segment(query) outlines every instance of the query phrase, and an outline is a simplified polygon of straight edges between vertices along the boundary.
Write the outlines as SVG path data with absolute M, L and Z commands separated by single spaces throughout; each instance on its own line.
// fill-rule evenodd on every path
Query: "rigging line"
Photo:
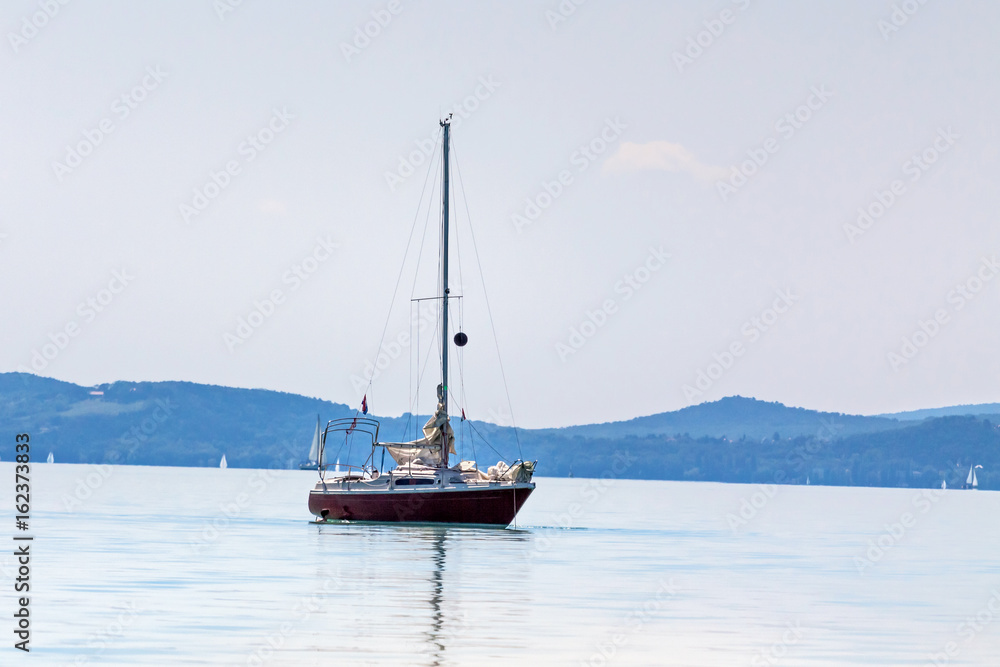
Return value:
M 413 389 L 413 346 L 410 345 L 408 360 L 408 371 L 409 375 L 408 380 L 409 403 L 412 404 L 414 387 Z M 412 342 L 413 326 L 413 305 L 411 301 L 411 310 L 409 322 L 409 332 Z M 409 425 L 409 418 L 404 428 L 404 438 Z
M 463 404 L 467 405 L 468 403 L 466 393 L 466 384 L 464 381 L 464 351 L 460 355 L 460 365 L 459 363 L 460 378 L 462 385 L 462 396 Z M 475 445 L 475 438 L 470 435 L 469 440 L 473 455 L 473 459 L 478 467 L 477 455 Z M 460 322 L 464 321 L 464 306 L 460 301 L 460 318 L 459 316 Z
M 337 451 L 335 458 L 335 460 L 339 461 L 341 450 L 342 452 L 343 447 L 346 442 L 346 437 L 345 435 L 345 440 L 341 444 Z M 329 463 L 326 464 L 329 465 Z
M 416 408 L 419 404 L 420 365 L 420 327 L 418 321 L 417 330 L 417 343 L 414 354 L 414 368 L 416 373 L 413 402 L 410 409 L 410 413 L 414 415 L 418 414 Z M 416 440 L 416 436 L 418 425 L 418 420 L 414 418 L 414 440 Z M 419 318 L 419 311 L 420 303 L 417 301 L 417 310 Z
M 460 361 L 459 368 L 460 380 L 462 384 L 461 392 L 463 408 L 468 404 L 465 391 L 464 372 L 463 364 Z M 475 438 L 470 436 L 469 441 L 473 455 L 473 460 L 477 462 L 475 444 Z M 467 421 L 471 425 L 471 420 L 467 418 L 462 421 L 463 429 L 463 437 L 465 437 L 465 425 Z
M 461 226 L 459 222 L 459 215 L 454 216 L 454 233 L 460 290 L 464 293 L 465 285 L 462 261 L 461 240 Z M 454 351 L 459 369 L 460 394 L 463 410 L 467 403 L 464 378 L 464 348 L 459 347 Z M 459 314 L 457 331 L 464 331 L 464 309 L 462 300 L 459 300 L 458 308 Z M 457 199 L 457 193 L 453 188 L 450 193 L 450 200 L 454 203 Z M 452 137 L 450 146 L 454 147 L 454 137 Z M 462 433 L 464 439 L 466 431 L 463 427 Z M 457 206 L 453 206 L 453 209 L 457 211 Z M 451 317 L 451 308 L 448 315 Z
M 390 303 L 386 319 L 376 352 L 376 359 L 382 346 L 388 327 L 396 297 L 401 280 L 405 267 L 405 263 L 413 237 L 419 215 L 421 205 L 430 175 L 431 169 L 429 166 L 421 192 L 416 214 L 415 214 L 410 233 L 404 253 L 399 272 Z M 373 378 L 370 377 L 367 389 L 371 389 Z
M 424 229 L 422 233 L 420 247 L 417 254 L 417 258 L 411 290 L 411 301 L 413 301 L 418 282 L 419 270 L 424 254 L 423 249 L 427 239 L 430 222 L 434 208 L 433 203 L 433 198 L 429 196 L 427 206 Z M 420 385 L 423 375 L 423 370 L 420 366 L 420 352 L 418 348 L 416 361 L 417 375 L 414 403 L 410 411 L 416 414 L 419 410 Z M 436 183 L 443 163 L 436 149 L 440 142 L 435 147 L 433 162 L 434 168 L 434 179 Z M 414 420 L 414 440 L 419 439 L 419 433 L 420 427 L 419 420 Z M 418 320 L 418 339 L 419 337 L 419 323 L 422 316 L 420 312 L 422 301 L 416 300 Z M 438 262 L 438 271 L 436 275 L 440 275 L 440 252 Z M 427 359 L 431 358 L 428 353 Z
M 426 371 L 427 365 L 432 357 L 430 350 L 426 352 L 423 368 L 418 371 L 418 376 L 417 378 L 418 388 Z M 430 340 L 430 345 L 435 347 L 438 340 L 436 336 Z M 440 359 L 440 351 L 438 351 L 438 356 Z
M 444 242 L 445 237 L 450 229 L 451 222 L 448 218 L 448 228 L 445 224 L 446 213 L 451 211 L 452 188 L 447 189 L 448 198 L 446 200 L 442 195 L 442 206 L 438 213 L 440 221 L 438 241 L 439 245 L 437 276 L 443 284 L 444 272 L 444 266 L 450 258 L 450 253 Z M 450 294 L 450 285 L 448 288 L 449 294 L 441 293 L 438 308 L 438 322 L 440 326 L 435 328 L 441 331 L 441 336 L 447 337 L 448 333 L 444 327 L 448 298 Z M 438 357 L 442 372 L 442 380 L 444 373 L 444 364 L 448 361 L 443 358 L 442 352 L 439 348 Z M 447 170 L 450 166 L 450 152 L 448 156 L 449 161 L 446 165 L 442 156 L 441 162 L 442 170 Z M 442 176 L 442 190 L 444 191 L 444 180 Z M 443 343 L 442 339 L 438 338 L 439 345 Z M 447 392 L 447 384 L 444 388 Z M 442 128 L 442 138 L 444 133 Z
M 504 461 L 510 463 L 514 463 L 511 461 L 494 447 L 492 445 L 478 430 L 471 421 L 467 420 L 473 432 L 479 436 L 487 446 L 491 449 Z
M 456 352 L 457 358 L 457 364 L 459 372 L 461 404 L 461 407 L 464 412 L 464 407 L 468 404 L 466 390 L 466 384 L 464 381 L 464 352 L 463 348 L 459 348 Z M 464 307 L 461 299 L 458 306 L 459 313 L 459 331 L 463 330 Z M 475 461 L 475 452 L 474 439 L 470 438 L 469 441 L 473 451 L 473 458 Z M 462 437 L 466 437 L 465 420 L 462 421 Z
M 513 429 L 519 453 L 519 457 L 523 458 L 522 450 L 513 410 L 499 346 L 497 335 L 487 291 L 485 278 L 483 272 L 471 219 L 471 215 L 468 210 L 468 202 L 465 192 L 457 153 L 453 150 L 455 157 L 456 171 L 467 213 L 470 233 L 481 278 L 485 301 L 493 335 L 501 373 Z
M 411 284 L 411 304 L 415 292 L 426 239 L 433 208 L 432 197 L 428 197 L 424 227 L 420 239 L 420 246 L 417 253 L 413 280 Z M 419 321 L 422 316 L 420 312 L 420 303 L 416 302 L 418 326 L 417 327 L 418 343 L 414 362 L 417 369 L 417 383 L 410 397 L 410 413 L 414 414 L 419 404 L 420 363 L 419 358 L 419 334 L 420 330 Z M 438 144 L 435 144 L 432 161 L 428 170 L 428 176 L 432 171 L 434 175 L 433 181 L 437 182 L 437 175 L 440 168 L 440 161 L 436 148 Z M 416 435 L 419 424 L 414 421 L 414 439 Z M 411 360 L 414 354 L 412 346 L 411 347 Z M 419 219 L 420 212 L 419 207 L 416 215 Z M 410 324 L 412 330 L 412 310 Z M 407 437 L 404 432 L 403 441 Z M 421 197 L 421 206 L 424 201 Z M 408 429 L 409 420 L 406 427 Z M 427 182 L 425 179 L 425 188 Z
M 466 403 L 466 395 L 464 377 L 464 357 L 463 348 L 455 346 L 454 354 L 456 365 L 458 369 L 458 383 L 459 387 L 456 393 L 458 398 L 459 407 L 463 414 Z M 462 331 L 462 326 L 461 315 L 456 320 L 451 313 L 455 309 L 449 303 L 449 317 L 458 322 L 457 331 Z M 466 432 L 463 419 L 460 423 L 461 445 L 464 453 L 464 448 Z M 461 313 L 461 300 L 459 300 L 458 309 Z
M 475 439 L 470 436 L 469 440 L 473 455 L 473 460 L 475 463 L 477 470 L 478 468 L 478 462 L 475 445 Z
M 435 331 L 441 331 L 446 337 L 447 333 L 443 331 L 444 317 L 444 310 L 447 300 L 442 292 L 437 304 L 437 319 Z M 444 255 L 443 240 L 443 226 L 439 233 L 439 246 L 441 249 L 438 254 L 437 276 L 440 280 L 443 274 L 442 259 Z M 439 360 L 439 364 L 443 364 L 442 355 L 440 348 L 437 354 Z
M 403 428 L 403 434 L 399 441 L 405 442 L 407 437 L 407 433 L 411 419 L 412 419 L 412 413 L 408 413 L 406 421 Z
M 456 254 L 458 265 L 459 281 L 459 285 L 463 292 L 465 284 L 462 268 L 462 254 L 460 244 L 460 226 L 458 223 L 458 215 L 455 216 L 454 234 L 456 245 Z M 457 193 L 451 194 L 451 199 L 454 200 L 457 198 Z M 454 147 L 454 138 L 452 137 L 451 142 L 451 146 Z M 456 157 L 456 166 L 457 164 L 457 155 Z
M 423 367 L 419 367 L 420 352 L 419 327 L 418 328 L 418 335 L 416 348 L 417 363 L 418 367 L 416 385 L 416 401 L 410 405 L 410 413 L 415 417 L 419 411 L 419 388 L 427 369 L 429 362 L 432 357 L 430 350 L 425 353 Z M 418 429 L 420 428 L 419 420 L 414 420 L 414 439 L 419 439 Z M 435 346 L 437 339 L 436 335 L 429 341 L 429 346 Z M 440 347 L 437 355 L 440 359 Z
M 447 335 L 443 330 L 443 311 L 445 300 L 443 296 L 439 299 L 434 299 L 437 303 L 436 308 L 436 321 L 433 336 L 438 348 L 436 353 L 440 365 L 442 362 L 441 335 Z M 441 276 L 441 270 L 440 257 L 439 255 L 438 276 Z
M 416 289 L 420 266 L 423 255 L 423 250 L 426 240 L 431 214 L 433 207 L 430 197 L 428 201 L 424 228 L 422 232 L 420 246 L 417 255 L 416 265 L 414 271 L 414 278 L 411 287 L 411 292 L 410 296 L 412 301 Z M 432 164 L 434 173 L 434 181 L 437 181 L 437 176 L 440 169 L 440 159 L 435 153 Z
M 412 406 L 414 398 L 413 373 L 414 365 L 413 361 L 414 353 L 414 347 L 410 344 L 408 359 L 408 371 L 409 375 L 408 384 L 408 390 L 409 394 L 408 399 L 409 405 Z M 412 413 L 412 409 L 408 411 L 407 420 L 403 428 L 403 435 L 399 440 L 405 442 Z M 410 326 L 410 339 L 412 342 L 413 326 L 413 309 L 414 305 L 411 300 L 411 310 L 409 322 Z M 419 313 L 419 302 L 416 307 Z M 419 347 L 419 337 L 418 342 L 417 347 Z M 383 447 L 383 456 L 385 450 Z
M 445 257 L 444 236 L 446 231 L 444 227 L 444 212 L 448 206 L 448 202 L 442 200 L 442 206 L 438 211 L 439 215 L 438 236 L 438 245 L 436 279 L 443 282 L 443 258 Z M 438 317 L 438 324 L 443 324 L 443 305 L 447 300 L 443 292 L 439 294 L 440 300 L 437 313 Z M 443 159 L 441 161 L 442 169 L 447 169 Z M 436 285 L 434 294 L 438 294 Z M 440 351 L 437 357 L 441 358 Z M 443 187 L 443 176 L 442 178 L 442 189 Z
M 325 449 L 325 444 L 327 432 L 325 428 L 318 448 L 317 461 L 317 470 L 320 480 L 325 483 L 323 464 Z

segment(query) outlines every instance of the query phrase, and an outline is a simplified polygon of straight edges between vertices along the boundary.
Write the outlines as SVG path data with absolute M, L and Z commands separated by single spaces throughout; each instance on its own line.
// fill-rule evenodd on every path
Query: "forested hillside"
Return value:
M 984 465 L 979 472 L 980 489 L 1000 488 L 1000 416 L 983 415 L 897 420 L 893 416 L 871 417 L 818 412 L 738 397 L 624 422 L 578 426 L 562 429 L 519 430 L 479 421 L 453 419 L 459 454 L 487 466 L 502 458 L 538 459 L 538 475 L 705 481 L 806 483 L 841 485 L 932 487 L 961 485 L 971 464 Z M 293 468 L 306 458 L 318 413 L 324 421 L 356 414 L 349 406 L 292 394 L 256 389 L 238 389 L 181 382 L 120 382 L 90 388 L 27 374 L 0 374 L 0 420 L 8 434 L 30 432 L 36 460 L 51 451 L 57 462 L 189 466 L 216 466 L 224 453 L 230 467 Z M 401 440 L 426 418 L 406 416 L 380 419 L 382 440 Z M 330 442 L 327 459 L 359 464 L 370 451 L 365 448 Z M 13 436 L 0 440 L 0 459 L 13 458 Z M 968 406 L 967 412 L 978 413 L 992 406 Z

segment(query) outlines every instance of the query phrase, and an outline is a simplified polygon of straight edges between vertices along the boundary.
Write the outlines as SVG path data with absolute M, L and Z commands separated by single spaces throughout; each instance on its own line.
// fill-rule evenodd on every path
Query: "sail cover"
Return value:
M 398 465 L 405 465 L 420 460 L 424 462 L 430 462 L 436 459 L 441 446 L 442 432 L 447 438 L 449 454 L 456 454 L 454 444 L 454 434 L 444 405 L 439 403 L 434 415 L 428 420 L 423 428 L 424 437 L 420 439 L 406 443 L 385 444 L 386 448 Z

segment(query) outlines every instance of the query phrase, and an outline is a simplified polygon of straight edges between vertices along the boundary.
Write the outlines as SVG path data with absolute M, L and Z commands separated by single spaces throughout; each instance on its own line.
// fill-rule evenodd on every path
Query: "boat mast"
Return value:
M 442 235 L 441 239 L 442 265 L 441 281 L 442 287 L 442 382 L 439 388 L 439 401 L 442 405 L 444 415 L 448 415 L 448 300 L 449 296 L 448 277 L 449 242 L 449 157 L 450 127 L 451 113 L 439 123 L 443 129 L 443 168 L 442 191 Z M 448 466 L 448 451 L 447 434 L 442 427 L 442 434 L 440 464 L 443 468 Z

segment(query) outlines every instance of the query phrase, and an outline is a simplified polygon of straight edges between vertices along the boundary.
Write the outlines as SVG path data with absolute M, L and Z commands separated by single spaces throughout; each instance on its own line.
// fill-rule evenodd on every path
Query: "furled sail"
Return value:
M 490 466 L 488 469 L 487 479 L 501 481 L 510 481 L 518 483 L 526 483 L 531 481 L 535 466 L 535 462 L 528 462 L 520 461 L 509 467 L 505 462 L 501 461 L 494 466 Z
M 385 447 L 399 466 L 417 462 L 431 463 L 439 456 L 443 432 L 447 438 L 449 454 L 455 454 L 454 435 L 444 404 L 439 403 L 434 415 L 427 422 L 423 428 L 424 437 L 420 439 L 406 443 L 387 444 Z

